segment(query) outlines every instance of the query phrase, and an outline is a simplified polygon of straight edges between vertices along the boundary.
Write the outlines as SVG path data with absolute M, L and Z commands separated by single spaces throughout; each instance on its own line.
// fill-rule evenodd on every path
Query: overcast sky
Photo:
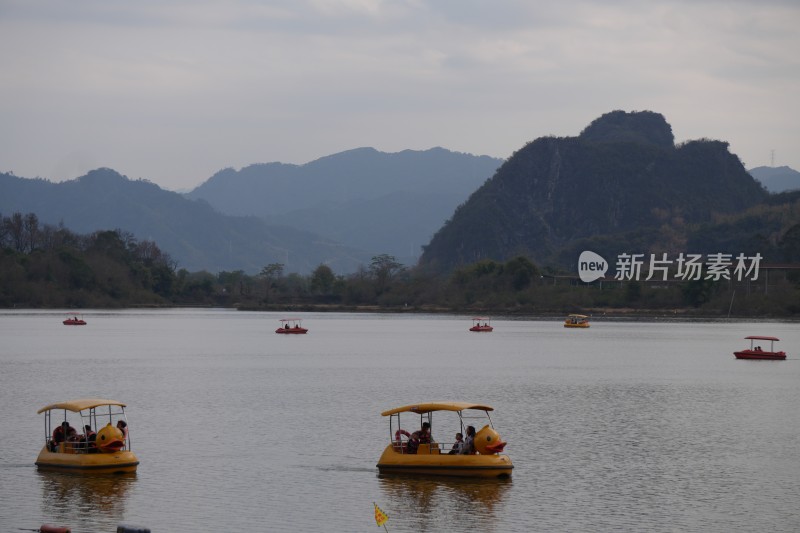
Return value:
M 55 180 L 73 179 L 97 167 L 110 167 L 133 179 L 145 178 L 171 190 L 192 189 L 222 168 L 276 161 L 302 164 L 340 151 L 367 146 L 388 152 L 436 147 L 506 158 L 529 141 L 545 135 L 575 136 L 595 118 L 614 109 L 655 111 L 664 114 L 679 142 L 703 137 L 728 141 L 747 168 L 772 164 L 800 169 L 800 3 L 795 0 L 542 1 L 306 0 L 135 0 L 0 0 L 0 171 Z

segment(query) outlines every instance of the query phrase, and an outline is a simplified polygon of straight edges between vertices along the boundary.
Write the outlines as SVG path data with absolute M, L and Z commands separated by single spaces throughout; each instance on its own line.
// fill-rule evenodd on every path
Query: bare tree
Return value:
M 8 219 L 4 217 L 0 216 L 0 248 L 6 247 L 7 243 L 7 239 L 9 234 L 7 224 Z
M 259 275 L 269 280 L 277 279 L 283 275 L 284 268 L 284 264 L 280 263 L 271 263 L 263 268 Z
M 263 268 L 259 275 L 259 276 L 265 280 L 265 298 L 269 298 L 270 289 L 276 285 L 277 279 L 283 276 L 284 264 L 280 263 L 271 263 Z
M 29 213 L 24 216 L 23 222 L 24 240 L 24 245 L 26 252 L 31 253 L 37 247 L 39 238 L 39 221 L 37 215 L 34 213 Z
M 18 212 L 14 212 L 10 218 L 5 221 L 6 228 L 13 247 L 15 251 L 20 252 L 24 250 L 25 241 L 24 234 L 24 226 L 23 215 Z
M 381 254 L 372 258 L 370 266 L 370 271 L 376 282 L 376 290 L 378 294 L 383 293 L 388 287 L 394 276 L 404 270 L 404 266 L 396 260 L 394 256 L 386 254 Z

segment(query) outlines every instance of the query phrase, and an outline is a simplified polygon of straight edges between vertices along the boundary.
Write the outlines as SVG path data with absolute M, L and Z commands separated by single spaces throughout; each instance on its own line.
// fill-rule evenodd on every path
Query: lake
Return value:
M 136 525 L 157 532 L 282 531 L 376 531 L 373 501 L 388 515 L 387 530 L 407 532 L 621 531 L 800 532 L 800 328 L 795 322 L 706 322 L 593 320 L 590 330 L 565 329 L 559 320 L 494 319 L 492 333 L 470 333 L 471 318 L 448 315 L 301 313 L 308 335 L 277 335 L 278 319 L 296 316 L 217 309 L 83 311 L 88 326 L 62 326 L 65 312 L 0 310 L 0 530 L 34 529 L 45 523 L 69 526 L 73 532 L 114 532 L 118 524 Z M 393 407 L 431 400 L 470 401 L 494 406 L 492 419 L 516 468 L 510 481 L 379 477 L 375 465 L 389 438 L 388 421 L 380 413 Z M 83 397 L 104 397 L 126 402 L 132 448 L 142 462 L 135 476 L 84 476 L 38 472 L 33 464 L 44 440 L 43 417 L 35 412 L 49 403 Z M 743 336 L 776 335 L 789 357 L 786 361 L 737 361 L 731 352 L 746 345 Z M 435 426 L 434 439 L 451 442 L 453 430 Z

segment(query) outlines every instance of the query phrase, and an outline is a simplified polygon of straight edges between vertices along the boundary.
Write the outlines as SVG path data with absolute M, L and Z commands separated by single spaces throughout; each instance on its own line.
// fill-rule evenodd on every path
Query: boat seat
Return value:
M 434 443 L 432 444 L 420 444 L 417 451 L 417 455 L 436 455 L 440 454 L 438 443 Z

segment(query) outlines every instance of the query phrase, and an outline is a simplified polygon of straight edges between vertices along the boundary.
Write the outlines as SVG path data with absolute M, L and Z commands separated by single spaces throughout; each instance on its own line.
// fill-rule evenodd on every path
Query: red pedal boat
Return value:
M 473 326 L 468 330 L 475 332 L 489 332 L 493 331 L 493 327 L 490 324 L 490 319 L 482 317 L 476 317 L 472 319 L 473 321 Z
M 274 332 L 281 334 L 303 334 L 307 333 L 308 329 L 302 327 L 301 323 L 301 319 L 295 318 L 290 318 L 288 319 L 281 319 L 280 321 L 282 325 Z
M 85 325 L 87 324 L 85 320 L 83 320 L 81 316 L 75 315 L 69 315 L 62 323 L 65 325 Z
M 750 348 L 740 351 L 733 352 L 737 359 L 775 360 L 786 360 L 786 353 L 783 351 L 774 351 L 774 342 L 779 341 L 778 338 L 770 336 L 749 336 L 744 338 L 750 340 Z M 770 341 L 770 350 L 768 351 L 762 349 L 760 345 L 755 346 L 755 340 Z

